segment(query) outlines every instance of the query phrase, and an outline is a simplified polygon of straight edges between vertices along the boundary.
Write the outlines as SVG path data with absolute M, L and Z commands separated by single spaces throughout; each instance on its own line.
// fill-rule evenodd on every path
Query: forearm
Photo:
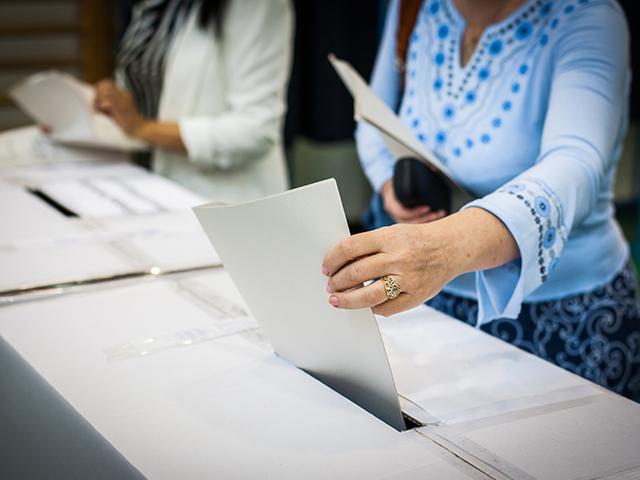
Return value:
M 173 150 L 183 154 L 187 153 L 178 124 L 174 122 L 165 121 L 145 120 L 133 131 L 133 136 L 153 146 L 161 148 Z
M 498 267 L 515 259 L 520 256 L 517 244 L 509 230 L 496 216 L 481 208 L 468 208 L 437 221 L 439 228 L 435 231 L 442 236 L 441 241 L 447 246 L 442 250 L 449 257 L 448 262 L 452 270 L 451 274 L 452 278 L 467 272 L 478 271 Z

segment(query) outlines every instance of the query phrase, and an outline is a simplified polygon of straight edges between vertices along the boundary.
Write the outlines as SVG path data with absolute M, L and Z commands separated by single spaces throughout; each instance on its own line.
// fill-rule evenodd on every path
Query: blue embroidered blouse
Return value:
M 472 57 L 465 66 L 460 66 L 460 42 L 466 23 L 451 0 L 426 0 L 421 8 L 410 41 L 403 94 L 395 61 L 396 30 L 399 1 L 392 1 L 371 82 L 372 89 L 392 108 L 397 110 L 403 122 L 445 163 L 457 180 L 479 198 L 463 208 L 480 207 L 499 217 L 516 239 L 521 258 L 499 268 L 462 275 L 444 287 L 447 292 L 479 300 L 479 325 L 500 317 L 517 318 L 522 303 L 555 299 L 591 290 L 610 281 L 628 259 L 628 247 L 614 218 L 612 187 L 627 123 L 627 103 L 630 74 L 628 70 L 628 31 L 623 12 L 614 0 L 529 0 L 505 20 L 486 29 Z M 356 130 L 357 149 L 367 175 L 377 192 L 392 175 L 394 159 L 376 130 L 361 123 Z

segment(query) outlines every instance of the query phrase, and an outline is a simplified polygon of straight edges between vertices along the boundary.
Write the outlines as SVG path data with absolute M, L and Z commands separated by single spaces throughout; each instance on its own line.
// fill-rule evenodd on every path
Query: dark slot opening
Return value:
M 37 189 L 28 188 L 27 190 L 34 195 L 64 215 L 68 217 L 78 217 L 79 215 L 74 212 L 52 198 L 45 193 Z
M 403 417 L 404 419 L 406 430 L 417 428 L 424 426 L 423 424 L 414 418 L 410 416 L 404 412 L 402 412 Z

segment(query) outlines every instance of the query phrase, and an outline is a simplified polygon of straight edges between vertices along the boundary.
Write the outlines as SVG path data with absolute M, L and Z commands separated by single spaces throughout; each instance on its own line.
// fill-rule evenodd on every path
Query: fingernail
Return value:
M 325 276 L 329 276 L 329 271 L 325 265 L 323 263 L 322 268 L 322 272 Z
M 329 297 L 329 302 L 332 306 L 337 307 L 339 306 L 339 301 L 337 296 L 333 295 Z
M 326 289 L 328 293 L 335 293 L 335 290 L 332 288 L 330 284 L 327 284 L 327 288 Z

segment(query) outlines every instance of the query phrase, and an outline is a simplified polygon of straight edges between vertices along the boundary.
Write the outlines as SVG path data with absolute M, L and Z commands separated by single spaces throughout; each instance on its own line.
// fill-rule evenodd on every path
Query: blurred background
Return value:
M 350 61 L 367 79 L 372 67 L 387 4 L 387 0 L 297 0 L 293 2 L 296 12 L 296 28 L 294 62 L 289 90 L 289 112 L 286 120 L 285 135 L 291 183 L 296 186 L 333 176 L 338 182 L 349 222 L 353 231 L 360 230 L 360 216 L 368 201 L 371 191 L 358 163 L 353 138 L 352 100 L 327 62 L 327 54 L 331 52 Z M 30 124 L 29 119 L 14 106 L 6 95 L 6 90 L 17 81 L 32 73 L 49 69 L 66 71 L 92 83 L 111 74 L 115 53 L 120 38 L 129 20 L 132 0 L 0 0 L 0 131 Z M 633 248 L 636 265 L 640 266 L 640 141 L 638 127 L 640 120 L 640 84 L 632 89 L 631 108 L 631 124 L 619 168 L 616 190 L 616 202 L 619 220 Z M 640 68 L 640 36 L 632 36 L 632 63 L 634 74 Z M 631 14 L 632 0 L 620 2 L 627 12 L 631 32 L 638 31 L 639 22 Z

